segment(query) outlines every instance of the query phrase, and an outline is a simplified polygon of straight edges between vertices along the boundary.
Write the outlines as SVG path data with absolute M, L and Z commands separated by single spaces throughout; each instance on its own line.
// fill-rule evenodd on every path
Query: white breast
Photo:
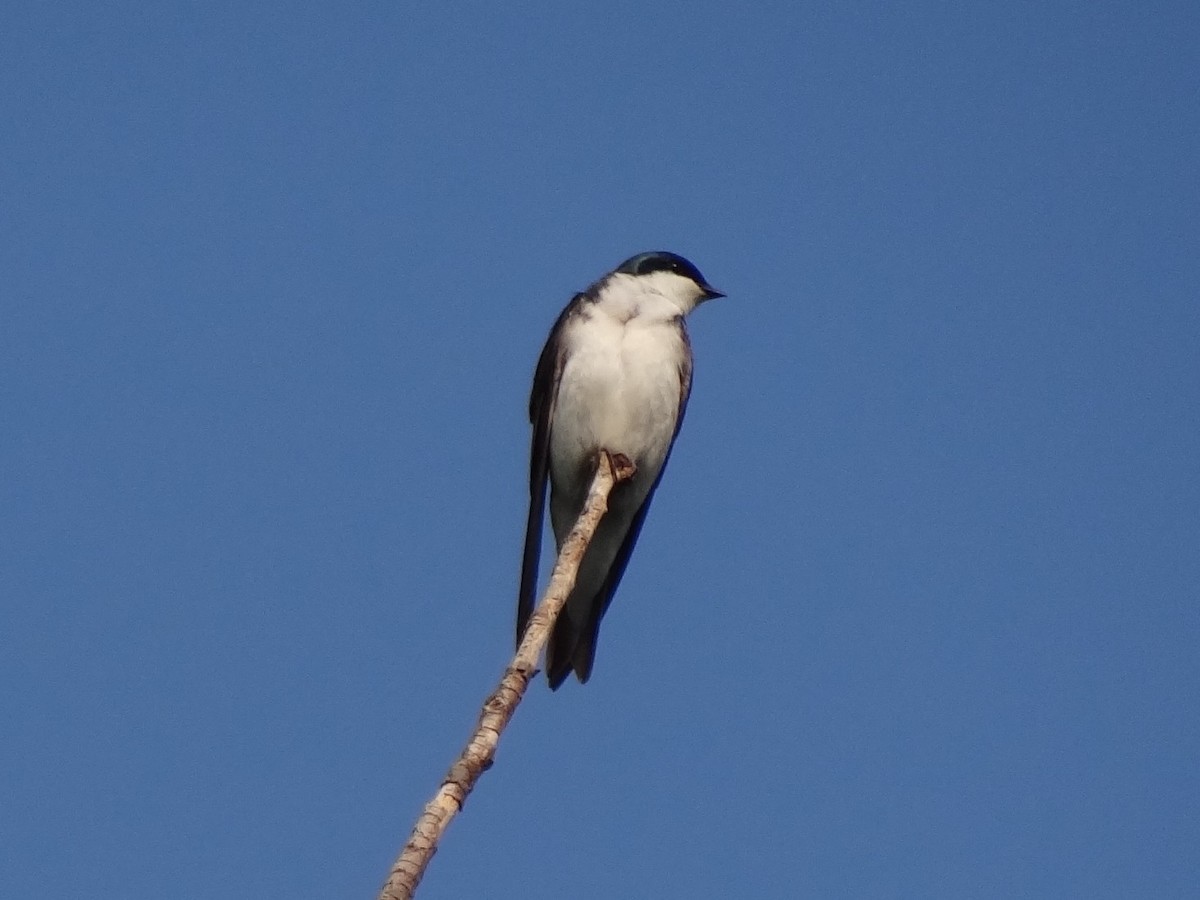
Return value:
M 640 475 L 656 475 L 665 458 L 676 425 L 680 396 L 680 360 L 686 351 L 676 318 L 631 311 L 596 307 L 586 308 L 581 316 L 568 324 L 566 360 L 559 387 L 551 436 L 551 454 L 556 476 L 570 478 L 592 459 L 599 448 L 628 455 L 638 467 Z M 575 472 L 562 470 L 569 465 Z

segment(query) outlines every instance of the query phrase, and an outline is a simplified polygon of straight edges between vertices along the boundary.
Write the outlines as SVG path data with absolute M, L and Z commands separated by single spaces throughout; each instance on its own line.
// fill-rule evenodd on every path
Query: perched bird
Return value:
M 547 480 L 550 485 L 550 521 L 559 549 L 583 508 L 600 450 L 625 456 L 637 467 L 633 478 L 614 487 L 605 513 L 582 561 L 575 586 L 555 626 L 546 654 L 546 672 L 551 689 L 557 689 L 573 669 L 581 683 L 591 675 L 599 626 L 626 567 L 683 418 L 691 387 L 693 357 L 683 318 L 703 301 L 726 296 L 710 285 L 694 264 L 674 253 L 656 250 L 632 257 L 573 298 L 556 320 L 537 363 L 529 406 L 532 433 L 529 505 L 517 615 L 518 645 L 534 608 Z

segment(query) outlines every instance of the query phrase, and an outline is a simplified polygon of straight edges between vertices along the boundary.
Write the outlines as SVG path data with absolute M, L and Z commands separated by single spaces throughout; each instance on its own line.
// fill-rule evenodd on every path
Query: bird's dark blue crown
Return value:
M 712 288 L 697 267 L 687 259 L 677 254 L 667 251 L 647 251 L 631 257 L 617 267 L 616 272 L 637 276 L 660 271 L 674 272 L 693 281 L 712 296 L 724 296 Z

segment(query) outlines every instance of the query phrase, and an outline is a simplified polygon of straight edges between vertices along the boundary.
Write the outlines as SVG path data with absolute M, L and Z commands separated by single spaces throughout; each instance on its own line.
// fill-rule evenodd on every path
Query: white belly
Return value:
M 680 398 L 679 358 L 685 352 L 676 324 L 662 321 L 640 322 L 637 318 L 623 323 L 600 315 L 575 324 L 558 390 L 551 433 L 552 476 L 559 485 L 586 475 L 598 449 L 627 455 L 651 482 L 663 463 L 675 430 Z

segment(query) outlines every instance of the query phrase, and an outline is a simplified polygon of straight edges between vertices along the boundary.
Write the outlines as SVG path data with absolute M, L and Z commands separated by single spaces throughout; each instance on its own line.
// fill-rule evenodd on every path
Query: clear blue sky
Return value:
M 1185 3 L 574 4 L 7 3 L 0 20 L 0 897 L 370 898 L 509 657 L 526 499 L 527 387 L 546 330 L 572 293 L 637 250 L 683 252 L 729 295 L 691 318 L 697 373 L 687 424 L 603 633 L 591 684 L 534 688 L 426 878 L 422 898 L 1190 897 L 1200 879 L 1200 5 Z

